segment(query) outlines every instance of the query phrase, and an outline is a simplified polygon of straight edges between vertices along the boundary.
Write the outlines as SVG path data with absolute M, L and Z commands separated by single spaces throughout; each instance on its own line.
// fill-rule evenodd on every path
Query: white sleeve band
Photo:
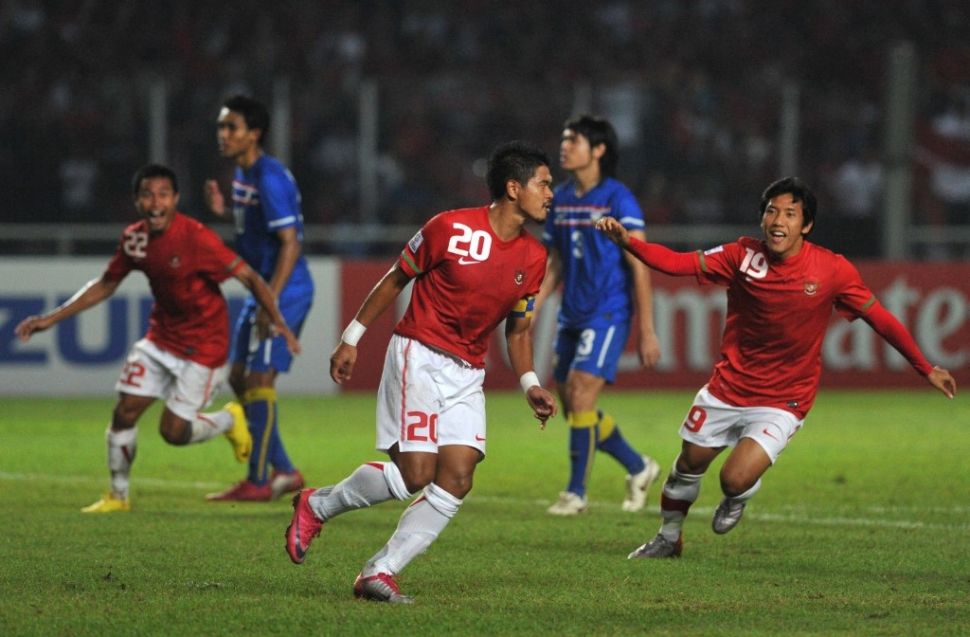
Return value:
M 360 339 L 364 334 L 367 328 L 361 323 L 355 319 L 348 324 L 341 337 L 342 341 L 347 344 L 356 347 Z
M 541 386 L 538 376 L 534 371 L 530 371 L 521 375 L 519 380 L 523 391 L 527 393 L 532 386 Z

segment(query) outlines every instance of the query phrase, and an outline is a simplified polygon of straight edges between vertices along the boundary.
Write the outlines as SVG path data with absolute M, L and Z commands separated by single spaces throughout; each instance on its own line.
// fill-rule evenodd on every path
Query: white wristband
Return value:
M 538 376 L 533 370 L 520 375 L 520 385 L 524 392 L 528 393 L 529 389 L 534 386 L 541 386 Z
M 341 337 L 342 341 L 347 344 L 356 347 L 360 339 L 364 334 L 367 328 L 361 323 L 355 319 L 348 324 Z

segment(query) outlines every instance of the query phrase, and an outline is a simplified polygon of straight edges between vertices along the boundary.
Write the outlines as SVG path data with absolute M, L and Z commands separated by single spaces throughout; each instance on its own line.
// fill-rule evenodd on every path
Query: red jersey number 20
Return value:
M 407 421 L 404 438 L 406 440 L 416 442 L 425 442 L 429 441 L 437 443 L 437 426 L 438 414 L 435 413 L 429 414 L 419 411 L 410 411 L 406 413 Z
M 488 259 L 492 240 L 490 235 L 483 230 L 475 230 L 464 224 L 455 221 L 452 227 L 460 232 L 450 237 L 447 251 L 463 258 L 458 261 L 464 264 L 464 257 L 470 257 L 475 261 L 484 261 Z

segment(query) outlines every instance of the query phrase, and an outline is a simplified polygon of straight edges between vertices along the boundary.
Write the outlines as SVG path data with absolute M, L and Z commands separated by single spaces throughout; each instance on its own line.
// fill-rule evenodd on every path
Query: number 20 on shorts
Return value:
M 417 442 L 425 442 L 430 441 L 437 444 L 437 426 L 438 414 L 435 413 L 429 414 L 419 411 L 408 411 L 406 414 L 407 422 L 404 433 L 404 439 L 408 441 Z

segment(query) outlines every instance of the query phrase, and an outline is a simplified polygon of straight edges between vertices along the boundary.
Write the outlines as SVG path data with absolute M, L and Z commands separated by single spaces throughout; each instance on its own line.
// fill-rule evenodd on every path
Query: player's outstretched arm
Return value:
M 245 263 L 235 273 L 236 278 L 251 291 L 255 299 L 262 309 L 269 317 L 275 332 L 284 336 L 289 351 L 294 354 L 299 354 L 301 350 L 299 342 L 286 323 L 284 318 L 278 308 L 276 295 L 259 274 Z
M 934 367 L 932 371 L 926 376 L 929 383 L 935 387 L 950 399 L 954 398 L 956 391 L 956 382 L 948 370 L 938 367 Z
M 629 245 L 629 232 L 616 217 L 607 216 L 599 219 L 595 224 L 596 229 L 604 233 L 609 239 L 622 248 L 626 249 Z
M 214 214 L 221 217 L 226 215 L 225 199 L 217 181 L 213 179 L 208 179 L 204 185 L 204 200 L 207 208 Z
M 293 271 L 302 251 L 302 246 L 294 227 L 289 227 L 281 230 L 276 233 L 279 244 L 279 249 L 273 272 L 267 283 L 270 288 L 279 299 Z M 271 332 L 271 321 L 269 316 L 261 310 L 256 313 L 256 322 L 258 333 L 261 339 L 267 338 Z
M 956 383 L 951 374 L 945 369 L 938 367 L 931 366 L 921 351 L 910 333 L 897 318 L 876 301 L 869 310 L 862 318 L 885 340 L 904 356 L 916 370 L 927 378 L 928 382 L 949 398 L 954 398 L 956 390 Z
M 362 304 L 355 317 L 344 331 L 339 342 L 331 354 L 330 363 L 330 376 L 339 385 L 351 378 L 357 355 L 357 345 L 366 330 L 396 299 L 410 281 L 410 277 L 396 264 L 386 273 L 368 295 Z
M 670 275 L 677 276 L 691 275 L 695 273 L 695 262 L 697 257 L 691 252 L 684 253 L 674 251 L 660 244 L 646 242 L 630 235 L 629 231 L 617 220 L 611 217 L 603 217 L 597 221 L 596 228 L 605 234 L 614 242 L 651 268 Z
M 88 282 L 65 302 L 47 314 L 30 316 L 23 320 L 16 326 L 15 331 L 20 340 L 26 342 L 33 333 L 43 331 L 63 320 L 95 305 L 112 295 L 120 284 L 120 280 L 114 281 L 102 277 Z

